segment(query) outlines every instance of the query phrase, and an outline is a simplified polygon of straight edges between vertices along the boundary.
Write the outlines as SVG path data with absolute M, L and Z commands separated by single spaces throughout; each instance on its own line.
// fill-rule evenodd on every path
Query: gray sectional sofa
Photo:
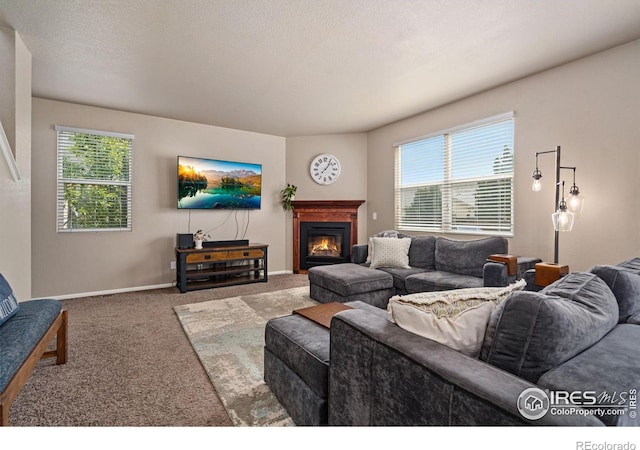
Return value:
M 350 303 L 354 308 L 334 315 L 330 330 L 295 315 L 274 319 L 266 325 L 265 380 L 298 425 L 370 426 L 375 425 L 511 425 L 638 426 L 636 391 L 640 385 L 640 275 L 640 257 L 616 266 L 595 266 L 588 272 L 571 273 L 538 292 L 516 291 L 494 309 L 489 319 L 479 357 L 471 357 L 432 340 L 406 330 L 389 320 L 387 312 L 361 302 Z M 567 404 L 568 393 L 573 400 Z
M 640 426 L 635 402 L 640 380 L 640 329 L 640 276 L 627 267 L 611 266 L 596 266 L 589 272 L 571 273 L 539 292 L 520 291 L 512 293 L 492 314 L 479 358 L 471 358 L 440 344 L 404 330 L 384 318 L 358 310 L 343 311 L 334 317 L 331 325 L 328 423 L 332 425 L 518 425 Z M 574 393 L 573 402 L 566 404 L 564 394 Z M 541 392 L 562 394 L 547 398 L 547 405 Z
M 503 286 L 508 282 L 504 265 L 497 263 L 488 263 L 487 258 L 493 254 L 508 254 L 508 242 L 505 238 L 497 237 L 469 240 L 456 240 L 433 236 L 407 236 L 399 233 L 397 238 L 411 238 L 411 245 L 409 249 L 409 268 L 383 267 L 376 268 L 392 275 L 397 294 L 456 289 L 461 288 L 487 286 Z M 368 244 L 360 244 L 352 248 L 352 263 L 367 265 Z
M 491 255 L 508 253 L 508 240 L 501 237 L 492 237 L 470 240 L 457 240 L 433 236 L 410 236 L 390 230 L 378 234 L 372 238 L 393 239 L 410 239 L 411 243 L 408 249 L 408 266 L 390 264 L 374 268 L 368 260 L 369 252 L 369 244 L 360 244 L 353 246 L 351 263 L 326 266 L 314 266 L 308 271 L 311 298 L 323 303 L 334 302 L 363 301 L 382 308 L 386 308 L 388 299 L 394 295 L 402 295 L 420 292 L 440 291 L 464 288 L 505 286 L 521 278 L 526 271 L 535 267 L 540 259 L 528 257 L 517 257 L 517 271 L 511 274 L 504 263 L 487 260 Z

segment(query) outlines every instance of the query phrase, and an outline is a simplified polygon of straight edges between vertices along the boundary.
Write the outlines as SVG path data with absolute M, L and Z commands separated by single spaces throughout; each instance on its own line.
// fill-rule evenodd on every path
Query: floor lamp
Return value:
M 555 165 L 555 189 L 554 212 L 552 215 L 552 220 L 554 227 L 554 264 L 558 264 L 559 244 L 559 231 L 571 231 L 574 222 L 575 216 L 581 212 L 584 199 L 580 196 L 580 192 L 575 183 L 575 173 L 576 167 L 561 166 L 561 147 L 557 146 L 555 150 L 536 152 L 536 167 L 532 175 L 533 181 L 532 190 L 538 193 L 542 188 L 541 178 L 542 174 L 538 168 L 538 155 L 555 153 L 556 158 Z M 569 191 L 570 198 L 568 204 L 565 200 L 564 193 L 564 180 L 560 179 L 560 169 L 567 169 L 573 171 L 573 184 Z M 560 197 L 560 191 L 562 188 L 562 197 Z

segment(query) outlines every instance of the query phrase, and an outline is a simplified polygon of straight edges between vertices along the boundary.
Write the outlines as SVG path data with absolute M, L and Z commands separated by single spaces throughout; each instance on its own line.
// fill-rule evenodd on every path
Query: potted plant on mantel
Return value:
M 292 202 L 294 200 L 297 189 L 297 186 L 288 183 L 286 188 L 282 189 L 280 193 L 281 195 L 283 208 L 285 211 L 294 209 Z

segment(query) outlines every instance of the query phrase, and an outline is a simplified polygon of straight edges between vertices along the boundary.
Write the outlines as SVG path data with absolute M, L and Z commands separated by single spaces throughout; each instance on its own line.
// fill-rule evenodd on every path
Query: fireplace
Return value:
M 300 238 L 299 242 L 300 248 L 300 269 L 306 270 L 314 266 L 349 262 L 350 258 L 350 232 L 351 224 L 348 222 L 304 222 L 300 224 Z
M 357 243 L 358 234 L 357 230 L 358 214 L 358 208 L 365 201 L 361 200 L 294 200 L 293 205 L 293 273 L 306 273 L 309 268 L 316 266 L 349 262 L 351 258 L 351 247 Z

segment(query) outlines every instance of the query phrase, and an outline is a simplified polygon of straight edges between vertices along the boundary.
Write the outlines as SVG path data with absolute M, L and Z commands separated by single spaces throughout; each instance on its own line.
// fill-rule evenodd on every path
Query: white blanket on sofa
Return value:
M 513 291 L 525 289 L 526 283 L 523 279 L 505 287 L 492 287 L 470 288 L 446 291 L 416 293 L 402 296 L 395 296 L 390 299 L 387 307 L 390 320 L 405 330 L 443 344 L 468 355 L 475 357 L 479 354 L 490 317 L 495 307 L 504 301 Z

